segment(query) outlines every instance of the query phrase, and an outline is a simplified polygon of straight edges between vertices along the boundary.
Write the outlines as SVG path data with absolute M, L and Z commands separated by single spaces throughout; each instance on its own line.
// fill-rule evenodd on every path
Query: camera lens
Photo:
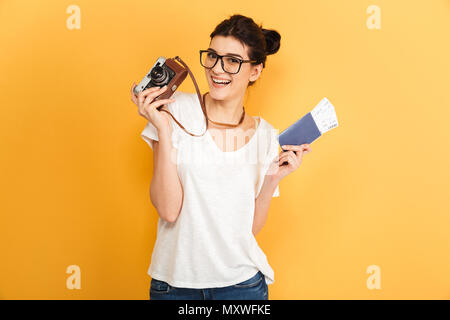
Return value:
M 164 74 L 164 71 L 162 67 L 158 66 L 157 66 L 153 68 L 151 72 L 151 78 L 156 80 L 157 79 L 161 78 Z
M 151 82 L 156 86 L 162 86 L 166 84 L 167 84 L 169 76 L 166 69 L 160 66 L 157 66 L 153 68 L 151 72 L 151 78 L 152 78 Z

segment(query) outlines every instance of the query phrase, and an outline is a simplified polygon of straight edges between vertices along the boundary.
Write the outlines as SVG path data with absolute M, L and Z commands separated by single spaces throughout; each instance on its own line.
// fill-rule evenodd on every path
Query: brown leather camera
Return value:
M 177 89 L 185 79 L 188 75 L 188 71 L 179 64 L 173 59 L 169 58 L 165 60 L 165 65 L 169 68 L 175 73 L 172 78 L 167 85 L 168 89 L 163 93 L 159 96 L 155 98 L 155 100 L 166 99 L 170 98 Z M 161 106 L 157 109 L 160 110 Z
M 167 85 L 167 90 L 153 100 L 167 99 L 171 97 L 185 79 L 189 73 L 194 83 L 199 100 L 205 117 L 206 125 L 206 131 L 201 135 L 193 134 L 187 131 L 181 123 L 167 110 L 163 109 L 165 105 L 160 106 L 156 109 L 163 111 L 169 114 L 180 127 L 187 133 L 193 136 L 203 136 L 208 128 L 208 123 L 204 101 L 201 96 L 198 86 L 192 73 L 187 65 L 177 56 L 174 58 L 170 58 L 166 59 L 160 56 L 150 71 L 134 89 L 136 95 L 148 88 L 157 86 L 162 87 Z M 179 61 L 183 66 L 177 63 L 175 60 Z

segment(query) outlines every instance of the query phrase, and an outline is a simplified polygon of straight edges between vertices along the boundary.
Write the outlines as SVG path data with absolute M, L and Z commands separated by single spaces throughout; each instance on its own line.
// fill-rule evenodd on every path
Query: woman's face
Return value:
M 209 93 L 212 98 L 218 100 L 227 100 L 240 97 L 245 94 L 249 81 L 255 81 L 259 76 L 262 70 L 262 63 L 256 66 L 249 63 L 242 63 L 240 70 L 237 74 L 229 74 L 222 69 L 220 58 L 212 69 L 205 68 L 205 73 L 208 83 L 210 89 Z M 247 51 L 248 47 L 232 36 L 214 36 L 210 43 L 209 49 L 213 49 L 218 55 L 235 54 L 239 58 L 243 60 L 250 60 Z M 224 86 L 222 85 L 219 87 L 214 84 L 213 79 L 214 78 L 231 81 L 230 83 Z

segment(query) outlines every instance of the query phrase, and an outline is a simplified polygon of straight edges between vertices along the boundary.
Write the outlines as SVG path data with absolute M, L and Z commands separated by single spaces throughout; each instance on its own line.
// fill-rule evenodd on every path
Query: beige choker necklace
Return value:
M 203 104 L 205 107 L 205 113 L 207 120 L 212 122 L 213 124 L 225 126 L 232 127 L 236 127 L 240 125 L 243 121 L 245 117 L 245 109 L 243 106 L 243 112 L 239 122 L 236 124 L 232 124 L 216 122 L 208 118 L 206 110 L 205 97 L 209 92 L 206 92 L 203 96 Z

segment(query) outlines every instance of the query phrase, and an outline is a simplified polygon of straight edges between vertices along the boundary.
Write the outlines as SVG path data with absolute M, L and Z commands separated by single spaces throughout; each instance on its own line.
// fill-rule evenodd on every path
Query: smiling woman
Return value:
M 267 55 L 277 52 L 280 46 L 280 36 L 277 31 L 264 29 L 256 24 L 251 18 L 240 15 L 234 15 L 220 23 L 210 35 L 211 40 L 207 49 L 200 51 L 200 63 L 204 68 L 210 91 L 203 94 L 205 114 L 196 93 L 174 92 L 174 101 L 168 104 L 168 108 L 192 133 L 208 132 L 202 136 L 192 136 L 181 129 L 169 118 L 172 130 L 169 136 L 164 128 L 158 129 L 149 121 L 141 135 L 156 152 L 151 191 L 152 197 L 169 220 L 160 218 L 158 222 L 158 233 L 148 273 L 152 278 L 150 294 L 152 299 L 268 299 L 268 284 L 274 283 L 274 273 L 264 253 L 258 245 L 254 236 L 262 227 L 266 219 L 270 201 L 279 195 L 279 175 L 267 172 L 278 156 L 277 131 L 264 118 L 246 115 L 243 103 L 247 88 L 257 80 L 265 65 Z M 175 158 L 168 155 L 175 151 Z M 177 195 L 175 205 L 173 195 Z M 168 159 L 176 160 L 170 164 Z
M 253 85 L 259 76 L 265 66 L 267 55 L 274 54 L 279 50 L 281 36 L 277 31 L 265 29 L 260 26 L 256 25 L 252 19 L 239 15 L 235 15 L 219 24 L 211 34 L 211 40 L 208 50 L 200 50 L 200 60 L 205 72 L 210 88 L 217 89 L 210 92 L 212 109 L 220 109 L 224 110 L 240 109 L 224 106 L 219 101 L 235 100 L 228 105 L 241 105 L 243 101 L 243 97 L 247 87 Z M 214 82 L 226 81 L 230 84 L 222 85 Z M 222 117 L 226 117 L 222 111 Z

